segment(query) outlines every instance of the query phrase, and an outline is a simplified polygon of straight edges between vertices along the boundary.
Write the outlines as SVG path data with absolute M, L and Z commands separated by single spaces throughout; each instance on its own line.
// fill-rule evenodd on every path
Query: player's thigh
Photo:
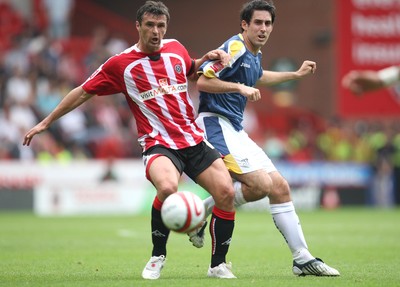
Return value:
M 219 129 L 215 129 L 213 136 L 210 141 L 213 146 L 216 147 L 219 152 L 224 155 L 224 162 L 229 171 L 238 174 L 244 174 L 253 172 L 259 170 L 264 170 L 267 172 L 271 172 L 276 170 L 274 165 L 263 149 L 256 144 L 248 135 L 244 130 L 236 131 L 230 123 L 222 118 L 218 118 Z
M 267 155 L 262 148 L 257 145 L 248 135 L 245 131 L 235 132 L 237 131 L 229 131 L 226 136 L 227 142 L 230 153 L 229 155 L 225 156 L 224 161 L 226 165 L 230 172 L 237 174 L 243 174 L 252 173 L 257 171 L 262 170 L 268 173 L 271 172 L 276 171 L 276 168 L 269 157 Z M 249 178 L 262 176 L 262 173 L 257 172 L 253 175 L 249 175 Z
M 270 194 L 272 190 L 273 185 L 272 184 L 272 180 L 267 172 L 263 168 L 255 171 L 246 173 L 240 174 L 231 173 L 232 178 L 242 183 L 242 191 L 247 201 L 252 201 L 261 199 Z
M 239 174 L 232 172 L 230 172 L 232 178 L 233 178 L 237 181 L 239 181 L 246 185 L 250 187 L 255 186 L 259 186 L 263 185 L 263 182 L 268 180 L 269 178 L 269 182 L 271 180 L 268 174 L 265 170 L 261 169 L 250 172 Z
M 168 157 L 164 156 L 159 156 L 154 159 L 150 166 L 148 170 L 151 181 L 157 190 L 158 195 L 160 200 L 163 200 L 170 194 L 177 191 L 180 176 L 179 172 L 173 163 Z
M 207 168 L 203 172 L 198 175 L 196 179 L 197 183 L 205 189 L 217 200 L 224 200 L 225 198 L 229 199 L 233 199 L 234 193 L 231 178 L 222 160 L 223 159 L 217 159 Z

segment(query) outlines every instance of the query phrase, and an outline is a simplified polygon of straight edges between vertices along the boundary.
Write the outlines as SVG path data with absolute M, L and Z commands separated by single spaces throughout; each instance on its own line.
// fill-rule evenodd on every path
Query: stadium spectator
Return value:
M 49 33 L 53 39 L 57 39 L 68 38 L 70 35 L 70 16 L 73 10 L 74 4 L 74 0 L 43 0 L 44 7 L 46 8 L 48 20 L 49 21 L 48 25 Z
M 19 145 L 17 144 L 19 141 L 22 135 L 20 127 L 11 119 L 10 114 L 10 105 L 6 103 L 0 111 L 0 160 L 19 159 L 20 157 Z
M 63 95 L 60 88 L 61 86 L 59 82 L 59 78 L 55 76 L 51 76 L 48 78 L 44 78 L 40 80 L 37 80 L 37 86 L 36 93 L 35 106 L 41 117 L 43 117 L 51 112 L 57 105 L 61 100 Z

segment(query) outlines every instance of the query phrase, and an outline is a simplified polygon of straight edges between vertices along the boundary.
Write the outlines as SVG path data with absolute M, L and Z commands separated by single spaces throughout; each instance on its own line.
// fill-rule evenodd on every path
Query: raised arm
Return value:
M 315 72 L 316 70 L 316 63 L 312 61 L 307 60 L 302 63 L 300 68 L 296 71 L 285 71 L 281 72 L 264 70 L 262 77 L 258 81 L 256 85 L 270 86 L 282 83 L 291 80 L 297 80 Z
M 52 123 L 61 117 L 79 106 L 91 98 L 93 95 L 86 93 L 81 86 L 79 86 L 72 90 L 68 93 L 51 113 L 35 126 L 27 132 L 23 140 L 23 145 L 29 146 L 33 137 L 38 134 L 48 129 Z

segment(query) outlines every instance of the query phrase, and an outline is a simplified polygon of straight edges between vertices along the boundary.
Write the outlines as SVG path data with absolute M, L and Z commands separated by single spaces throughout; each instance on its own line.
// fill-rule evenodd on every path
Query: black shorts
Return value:
M 161 145 L 157 145 L 150 148 L 142 154 L 145 156 L 156 154 L 161 154 L 169 158 L 174 164 L 181 175 L 182 171 L 194 181 L 196 182 L 196 177 L 211 165 L 216 159 L 221 158 L 221 156 L 218 151 L 204 141 L 195 146 L 177 150 L 167 148 Z

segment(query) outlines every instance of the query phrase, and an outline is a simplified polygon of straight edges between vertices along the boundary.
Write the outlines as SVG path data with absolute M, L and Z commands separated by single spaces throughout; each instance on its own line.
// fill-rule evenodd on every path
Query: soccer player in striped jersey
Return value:
M 274 222 L 286 241 L 291 251 L 293 258 L 292 271 L 296 275 L 338 276 L 339 272 L 311 254 L 306 243 L 300 223 L 291 199 L 289 183 L 283 178 L 267 155 L 248 135 L 243 129 L 242 123 L 244 111 L 247 101 L 258 101 L 261 97 L 260 92 L 256 85 L 266 86 L 301 78 L 314 72 L 316 68 L 316 63 L 312 61 L 304 61 L 298 71 L 290 72 L 275 72 L 263 70 L 261 63 L 261 49 L 266 43 L 272 31 L 275 17 L 275 7 L 271 3 L 261 0 L 254 0 L 244 5 L 240 15 L 241 32 L 227 40 L 220 48 L 232 56 L 228 66 L 222 65 L 217 61 L 208 61 L 202 65 L 199 72 L 201 75 L 197 83 L 200 93 L 199 116 L 196 121 L 203 129 L 209 142 L 222 154 L 224 161 L 234 180 L 235 198 L 235 205 L 238 206 L 247 202 L 255 201 L 268 196 L 270 201 L 270 209 Z M 201 247 L 203 238 L 199 236 L 190 240 L 199 244 L 195 247 Z M 209 198 L 205 200 L 206 207 L 211 208 L 213 204 L 213 199 Z
M 195 111 L 188 90 L 188 76 L 197 79 L 196 70 L 207 60 L 217 59 L 227 63 L 230 57 L 222 50 L 213 50 L 196 60 L 192 59 L 183 45 L 175 39 L 164 39 L 170 17 L 168 9 L 162 2 L 148 1 L 137 10 L 136 28 L 139 35 L 138 43 L 109 59 L 102 65 L 81 85 L 69 92 L 52 112 L 25 135 L 23 144 L 28 146 L 35 135 L 46 130 L 55 121 L 95 96 L 105 96 L 120 93 L 124 94 L 130 109 L 136 121 L 140 144 L 143 150 L 143 157 L 147 179 L 155 186 L 157 193 L 152 206 L 151 232 L 153 247 L 151 257 L 142 272 L 143 279 L 158 279 L 165 262 L 167 254 L 166 245 L 170 232 L 161 220 L 161 207 L 167 196 L 177 191 L 180 176 L 184 172 L 213 196 L 216 202 L 210 226 L 212 237 L 212 247 L 211 262 L 208 272 L 208 277 L 227 278 L 236 278 L 231 271 L 230 264 L 225 261 L 234 228 L 234 192 L 230 176 L 218 152 L 205 140 L 203 132 L 195 122 Z

